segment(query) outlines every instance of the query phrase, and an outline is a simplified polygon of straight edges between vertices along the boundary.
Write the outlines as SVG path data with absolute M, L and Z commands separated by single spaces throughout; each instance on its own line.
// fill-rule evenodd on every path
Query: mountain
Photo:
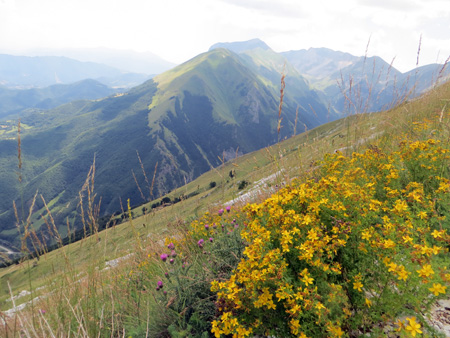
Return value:
M 210 50 L 217 48 L 225 48 L 238 54 L 244 63 L 256 73 L 261 80 L 267 84 L 278 84 L 280 81 L 280 75 L 283 71 L 285 75 L 286 91 L 285 104 L 289 110 L 296 110 L 298 107 L 298 114 L 302 120 L 299 125 L 308 129 L 315 125 L 324 123 L 338 118 L 338 114 L 325 108 L 324 101 L 319 96 L 317 91 L 313 90 L 304 76 L 292 65 L 288 59 L 281 54 L 274 52 L 269 46 L 259 39 L 252 39 L 254 40 L 226 43 L 219 43 L 212 46 Z
M 310 90 L 303 78 L 289 75 L 285 82 L 292 81 L 292 87 L 286 86 L 280 132 L 277 131 L 280 88 L 280 73 L 274 71 L 280 64 L 279 56 L 266 50 L 271 59 L 263 63 L 259 49 L 241 55 L 220 47 L 200 55 L 124 93 L 95 101 L 75 101 L 52 109 L 27 116 L 22 119 L 21 147 L 22 165 L 21 175 L 23 179 L 20 185 L 17 180 L 17 144 L 14 125 L 4 125 L 9 129 L 0 134 L 0 180 L 2 187 L 0 194 L 0 239 L 18 244 L 12 205 L 13 199 L 20 210 L 28 210 L 32 204 L 34 193 L 39 192 L 32 219 L 33 226 L 41 229 L 41 235 L 48 239 L 50 235 L 39 214 L 46 214 L 40 193 L 51 207 L 54 218 L 63 234 L 67 226 L 65 220 L 68 216 L 71 226 L 80 226 L 80 219 L 75 215 L 79 206 L 78 193 L 82 188 L 95 156 L 95 190 L 101 201 L 100 216 L 120 211 L 129 197 L 133 206 L 165 193 L 197 177 L 206 171 L 235 156 L 265 147 L 294 134 L 296 126 L 312 128 L 326 121 L 327 110 L 314 91 Z M 141 163 L 150 179 L 156 166 L 155 185 L 147 184 L 141 170 Z M 295 116 L 298 105 L 306 106 L 305 112 Z M 144 199 L 135 183 L 140 183 L 145 194 Z
M 330 107 L 344 115 L 366 112 L 377 111 L 389 108 L 406 99 L 416 97 L 436 84 L 437 77 L 444 79 L 450 75 L 450 68 L 440 64 L 435 64 L 419 67 L 403 74 L 381 58 L 376 56 L 371 57 L 357 56 L 325 48 L 311 48 L 307 50 L 290 51 L 281 53 L 303 75 L 308 79 L 312 87 L 321 92 L 321 98 L 329 103 Z
M 336 51 L 326 48 L 311 48 L 307 50 L 288 51 L 280 53 L 301 73 L 309 78 L 319 80 L 331 76 L 337 71 L 353 64 L 359 60 L 360 58 L 347 53 Z
M 236 53 L 240 53 L 251 50 L 258 49 L 269 50 L 270 48 L 266 43 L 259 39 L 254 39 L 246 41 L 228 42 L 223 42 L 217 43 L 211 46 L 209 50 L 210 51 L 214 49 L 220 48 L 224 48 L 227 49 Z
M 1 118 L 31 109 L 36 109 L 41 110 L 54 108 L 58 106 L 72 101 L 85 99 L 90 100 L 99 99 L 110 95 L 117 92 L 115 90 L 95 80 L 87 79 L 72 84 L 64 85 L 55 85 L 43 88 L 21 89 L 10 89 L 6 87 L 0 87 L 0 118 Z
M 169 62 L 150 52 L 136 52 L 129 50 L 122 50 L 107 48 L 74 48 L 70 49 L 35 49 L 26 51 L 26 55 L 41 56 L 57 56 L 66 57 L 84 62 L 91 62 L 103 64 L 120 70 L 126 72 L 152 75 L 159 74 L 176 66 L 176 64 Z
M 134 86 L 141 83 L 150 77 L 144 74 L 129 74 L 112 67 L 101 64 L 90 62 L 82 62 L 64 57 L 47 56 L 31 57 L 0 54 L 0 84 L 9 88 L 20 89 L 38 87 L 45 87 L 56 84 L 67 84 L 77 82 L 86 79 L 98 79 L 107 85 L 115 82 L 117 86 L 124 87 Z

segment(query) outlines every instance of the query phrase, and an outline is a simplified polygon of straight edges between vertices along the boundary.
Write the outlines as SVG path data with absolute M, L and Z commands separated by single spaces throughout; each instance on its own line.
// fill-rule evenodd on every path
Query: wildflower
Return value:
M 174 260 L 172 257 L 169 262 L 171 264 L 175 263 L 174 262 Z
M 372 301 L 370 299 L 366 298 L 365 301 L 366 304 L 369 309 L 372 305 Z
M 165 262 L 167 260 L 168 256 L 167 254 L 161 254 L 160 257 L 163 262 Z
M 230 212 L 231 208 L 231 206 L 227 206 L 226 209 L 227 212 Z
M 176 257 L 177 255 L 177 254 L 173 249 L 171 252 L 171 257 Z
M 359 281 L 355 282 L 353 285 L 353 289 L 358 290 L 360 293 L 362 290 L 363 284 Z
M 167 249 L 174 250 L 175 247 L 174 243 L 171 242 L 167 247 L 169 248 Z
M 441 285 L 440 283 L 434 284 L 436 283 L 433 283 L 433 287 L 428 289 L 436 296 L 438 296 L 440 293 L 445 294 L 446 292 L 446 287 Z
M 305 275 L 302 280 L 306 285 L 307 287 L 310 284 L 312 284 L 314 279 L 312 277 L 308 277 L 308 275 Z
M 426 219 L 427 217 L 427 213 L 424 211 L 422 211 L 418 213 L 417 216 L 421 219 Z
M 213 242 L 214 240 L 211 236 L 209 239 L 210 242 Z
M 439 231 L 435 229 L 431 234 L 435 239 L 438 238 L 442 238 L 443 232 L 445 231 L 440 230 L 442 231 Z
M 407 319 L 409 323 L 406 327 L 406 330 L 410 332 L 413 337 L 417 336 L 416 335 L 416 333 L 422 333 L 422 331 L 420 329 L 421 325 L 420 324 L 416 322 L 416 318 L 414 317 L 410 317 L 412 318 L 405 318 Z
M 416 271 L 418 272 L 420 277 L 427 277 L 434 273 L 433 269 L 432 269 L 430 264 L 423 266 L 422 269 Z
M 205 230 L 208 230 L 209 229 L 209 225 L 207 224 L 204 225 Z
M 204 240 L 202 239 L 200 239 L 197 243 L 200 248 L 204 248 L 203 247 Z
M 406 202 L 401 200 L 397 200 L 395 204 L 394 209 L 398 213 L 400 214 L 408 209 L 408 206 Z
M 409 273 L 403 266 L 401 270 L 400 268 L 398 272 L 397 270 L 398 277 L 398 281 L 399 280 L 407 281 L 406 280 L 408 277 Z
M 221 217 L 224 212 L 224 209 L 219 209 L 218 213 L 219 217 L 220 215 Z

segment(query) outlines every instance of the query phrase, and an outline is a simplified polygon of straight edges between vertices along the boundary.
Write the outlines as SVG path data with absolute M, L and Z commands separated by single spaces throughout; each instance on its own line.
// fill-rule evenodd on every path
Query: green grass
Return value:
M 326 124 L 286 140 L 276 145 L 239 157 L 211 170 L 184 186 L 174 190 L 166 196 L 172 199 L 184 195 L 199 193 L 194 196 L 170 206 L 151 210 L 151 204 L 159 200 L 140 206 L 133 211 L 135 215 L 131 223 L 127 221 L 83 240 L 43 255 L 35 265 L 30 261 L 0 269 L 0 310 L 6 310 L 11 307 L 11 303 L 5 301 L 9 297 L 8 282 L 14 295 L 23 290 L 45 287 L 32 295 L 18 300 L 16 304 L 26 301 L 40 293 L 46 294 L 54 281 L 64 280 L 67 275 L 71 275 L 71 282 L 76 282 L 78 273 L 85 273 L 97 267 L 101 269 L 105 267 L 105 262 L 134 252 L 139 253 L 142 247 L 148 250 L 165 237 L 175 234 L 179 222 L 188 222 L 197 218 L 207 211 L 219 209 L 225 203 L 239 196 L 238 182 L 245 180 L 251 183 L 242 192 L 247 192 L 256 188 L 258 192 L 255 198 L 260 201 L 270 195 L 270 188 L 277 184 L 288 184 L 292 178 L 302 176 L 316 168 L 316 162 L 326 154 L 339 150 L 347 154 L 364 150 L 369 145 L 381 146 L 387 149 L 397 149 L 400 135 L 409 134 L 412 138 L 423 139 L 433 135 L 433 130 L 443 129 L 448 138 L 449 108 L 444 109 L 444 100 L 450 96 L 450 82 L 431 91 L 419 99 L 405 103 L 390 111 L 352 116 Z M 425 133 L 415 130 L 413 122 L 428 120 L 435 127 Z M 276 173 L 274 180 L 265 186 L 256 187 L 256 182 Z M 114 278 L 110 270 L 104 272 L 104 281 L 109 284 Z M 133 263 L 129 266 L 121 266 L 120 271 L 124 273 L 133 267 Z M 144 206 L 149 210 L 147 215 L 141 215 Z M 236 173 L 234 179 L 229 176 L 231 169 Z M 216 182 L 216 187 L 210 188 L 210 182 Z

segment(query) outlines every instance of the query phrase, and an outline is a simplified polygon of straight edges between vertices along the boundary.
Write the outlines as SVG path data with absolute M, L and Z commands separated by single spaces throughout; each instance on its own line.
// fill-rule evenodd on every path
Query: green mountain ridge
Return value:
M 0 240 L 17 244 L 14 214 L 11 208 L 13 196 L 18 206 L 22 204 L 28 209 L 37 190 L 52 208 L 52 212 L 62 233 L 67 226 L 65 220 L 68 216 L 73 226 L 80 226 L 80 219 L 75 216 L 79 201 L 78 196 L 94 158 L 96 167 L 95 182 L 97 196 L 102 199 L 100 216 L 120 211 L 128 198 L 135 205 L 164 194 L 231 158 L 269 145 L 294 134 L 297 104 L 300 98 L 314 103 L 318 111 L 308 114 L 299 114 L 297 124 L 311 128 L 326 121 L 326 109 L 317 99 L 317 95 L 308 88 L 302 78 L 297 79 L 298 87 L 287 87 L 282 115 L 282 127 L 279 136 L 277 132 L 279 96 L 279 83 L 273 83 L 267 74 L 258 73 L 258 67 L 251 66 L 251 62 L 226 49 L 216 49 L 203 54 L 124 93 L 95 101 L 77 101 L 24 118 L 22 122 L 28 129 L 22 129 L 22 142 L 23 182 L 21 187 L 17 181 L 17 140 L 11 139 L 11 133 L 0 138 L 0 148 L 5 155 L 0 160 L 0 180 L 7 183 L 0 193 L 0 220 L 2 227 Z M 32 219 L 34 228 L 41 227 L 42 235 L 47 241 L 50 236 L 40 215 L 45 213 L 42 200 L 38 197 Z M 141 170 L 141 163 L 150 179 L 156 166 L 155 181 L 153 187 L 146 183 Z M 133 173 L 145 194 L 143 199 L 134 179 Z M 274 77 L 274 68 L 268 72 Z M 259 63 L 255 55 L 253 63 Z M 140 164 L 136 152 L 140 155 Z

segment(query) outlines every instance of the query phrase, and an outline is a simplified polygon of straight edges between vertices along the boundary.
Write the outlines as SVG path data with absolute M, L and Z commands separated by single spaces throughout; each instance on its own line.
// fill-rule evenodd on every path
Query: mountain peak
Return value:
M 225 48 L 232 51 L 236 53 L 241 53 L 246 51 L 255 49 L 260 48 L 264 50 L 270 50 L 270 48 L 266 43 L 259 39 L 255 38 L 247 41 L 229 42 L 223 42 L 217 43 L 211 46 L 209 50 L 210 51 L 217 48 Z

